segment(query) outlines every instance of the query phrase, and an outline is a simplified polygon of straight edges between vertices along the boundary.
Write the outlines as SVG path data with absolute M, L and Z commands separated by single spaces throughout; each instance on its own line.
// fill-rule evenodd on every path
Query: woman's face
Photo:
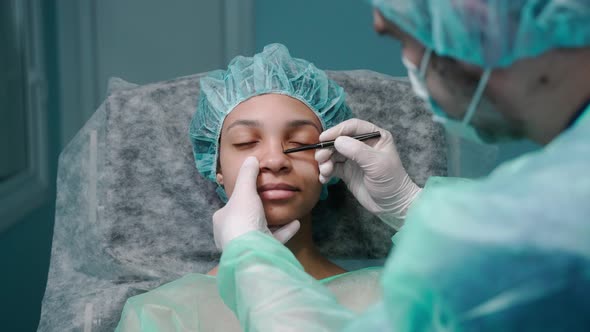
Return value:
M 308 215 L 319 199 L 322 187 L 318 179 L 319 172 L 317 163 L 314 158 L 314 150 L 310 150 L 287 154 L 282 153 L 286 149 L 318 142 L 322 127 L 318 118 L 305 104 L 288 96 L 276 94 L 266 94 L 251 98 L 237 106 L 225 119 L 221 133 L 217 182 L 224 186 L 227 196 L 231 197 L 241 164 L 249 156 L 254 156 L 259 160 L 260 170 L 257 181 L 257 189 L 263 204 L 267 221 L 270 226 L 279 226 Z

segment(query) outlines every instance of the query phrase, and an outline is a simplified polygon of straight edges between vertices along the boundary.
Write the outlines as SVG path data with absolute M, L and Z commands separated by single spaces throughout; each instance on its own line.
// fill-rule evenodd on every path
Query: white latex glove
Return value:
M 363 206 L 382 220 L 397 230 L 402 226 L 408 208 L 421 190 L 408 176 L 399 158 L 391 133 L 368 122 L 357 119 L 350 119 L 323 132 L 319 137 L 320 141 L 335 140 L 334 148 L 318 149 L 314 155 L 319 165 L 320 175 L 320 182 L 326 183 L 333 177 L 337 177 L 343 180 L 348 188 Z M 373 139 L 362 142 L 349 137 L 372 132 L 379 131 L 382 137 Z
M 213 226 L 215 243 L 218 249 L 222 250 L 230 241 L 248 232 L 257 230 L 273 236 L 282 243 L 286 242 L 299 230 L 300 224 L 298 220 L 293 221 L 272 233 L 267 226 L 263 205 L 257 191 L 257 178 L 259 171 L 259 161 L 254 157 L 247 157 L 243 163 L 240 169 L 233 192 L 228 202 L 225 206 L 214 213 L 213 218 Z

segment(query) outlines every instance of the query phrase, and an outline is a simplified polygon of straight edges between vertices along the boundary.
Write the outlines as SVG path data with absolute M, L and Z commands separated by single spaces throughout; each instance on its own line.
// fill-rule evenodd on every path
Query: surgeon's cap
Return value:
M 584 47 L 590 45 L 590 0 L 411 0 L 370 0 L 373 5 L 389 20 L 411 35 L 426 47 L 431 48 L 439 55 L 451 57 L 486 68 L 505 67 L 520 59 L 537 56 L 551 49 Z
M 238 56 L 231 61 L 227 69 L 213 71 L 200 80 L 200 95 L 196 113 L 193 117 L 189 130 L 197 169 L 207 179 L 216 182 L 216 175 L 220 135 L 224 120 L 229 113 L 240 103 L 252 97 L 264 94 L 283 94 L 294 98 L 304 103 L 318 116 L 324 130 L 352 117 L 351 111 L 345 102 L 345 94 L 344 89 L 327 77 L 326 73 L 305 60 L 291 57 L 287 48 L 280 44 L 271 44 L 266 46 L 262 52 L 251 57 Z M 228 201 L 224 189 L 218 185 L 217 192 L 223 201 Z M 325 185 L 321 196 L 324 200 L 328 195 Z

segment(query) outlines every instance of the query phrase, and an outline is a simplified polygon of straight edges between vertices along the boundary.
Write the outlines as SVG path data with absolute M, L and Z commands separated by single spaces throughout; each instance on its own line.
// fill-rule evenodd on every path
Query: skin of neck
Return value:
M 346 270 L 330 261 L 320 253 L 313 240 L 312 231 L 311 214 L 299 219 L 301 226 L 299 230 L 285 245 L 293 254 L 303 267 L 306 273 L 319 280 L 347 272 Z M 206 274 L 216 276 L 218 271 L 218 266 L 216 266 Z
M 523 127 L 523 131 L 527 138 L 541 145 L 546 145 L 564 131 L 574 115 L 590 98 L 590 48 L 558 49 L 547 52 L 538 57 L 521 60 L 506 68 L 494 70 L 487 87 L 487 94 L 497 107 L 497 111 L 502 113 L 508 118 L 516 119 Z
M 318 249 L 313 240 L 312 231 L 312 218 L 310 213 L 304 217 L 299 219 L 301 225 L 300 230 L 284 245 L 289 249 L 304 268 L 306 272 L 318 280 L 342 273 L 347 272 L 345 270 L 330 261 L 321 254 Z
M 298 232 L 284 245 L 290 250 L 306 272 L 313 277 L 318 280 L 324 279 L 330 277 L 347 272 L 346 270 L 333 263 L 321 254 L 313 241 L 313 235 L 311 219 L 311 213 L 306 216 L 299 219 L 301 226 Z M 219 266 L 218 264 L 210 271 L 206 274 L 216 277 Z

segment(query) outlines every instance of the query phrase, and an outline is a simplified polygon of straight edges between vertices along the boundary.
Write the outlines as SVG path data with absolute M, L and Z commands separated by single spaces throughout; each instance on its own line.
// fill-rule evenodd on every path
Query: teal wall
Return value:
M 293 56 L 303 58 L 312 62 L 321 69 L 345 70 L 352 69 L 369 69 L 395 76 L 405 76 L 406 72 L 400 60 L 401 45 L 390 38 L 378 36 L 373 29 L 372 18 L 372 10 L 367 1 L 357 0 L 301 0 L 295 1 L 273 0 L 255 0 L 255 41 L 256 51 L 260 51 L 265 45 L 274 42 L 279 42 L 286 45 Z
M 39 208 L 26 216 L 19 222 L 0 234 L 0 285 L 2 292 L 0 303 L 0 331 L 35 331 L 38 324 L 42 299 L 46 284 L 51 246 L 55 197 L 55 182 L 57 159 L 59 151 L 59 117 L 57 61 L 55 12 L 53 1 L 43 1 L 44 36 L 46 47 L 46 64 L 49 90 L 47 115 L 49 123 L 45 140 L 48 145 L 50 173 L 50 190 L 51 194 L 49 200 Z

